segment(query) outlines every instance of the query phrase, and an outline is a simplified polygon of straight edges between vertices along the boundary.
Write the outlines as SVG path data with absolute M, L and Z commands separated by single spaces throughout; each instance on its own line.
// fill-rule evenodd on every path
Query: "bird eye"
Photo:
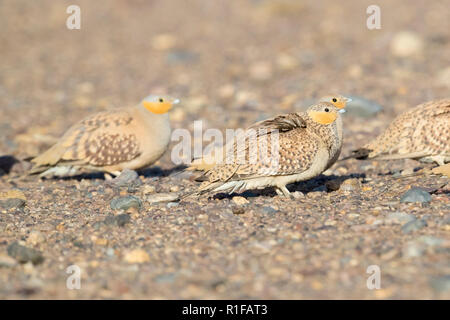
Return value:
M 325 112 L 329 112 L 330 111 L 329 108 L 325 108 L 324 110 Z
M 332 99 L 333 102 L 337 102 L 337 99 L 335 98 Z
M 159 102 L 161 103 L 165 101 L 161 98 L 159 98 Z

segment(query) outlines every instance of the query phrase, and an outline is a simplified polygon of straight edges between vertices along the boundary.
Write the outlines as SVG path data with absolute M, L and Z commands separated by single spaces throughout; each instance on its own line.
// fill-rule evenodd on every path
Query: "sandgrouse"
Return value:
M 214 160 L 215 152 L 214 154 L 210 154 L 205 157 L 201 158 L 194 159 L 190 164 L 187 170 L 192 171 L 206 171 L 210 169 L 214 166 L 215 158 Z M 333 104 L 337 108 L 341 110 L 345 110 L 346 104 L 351 101 L 351 99 L 338 94 L 329 94 L 319 99 L 319 102 L 328 102 Z M 333 164 L 338 158 L 340 154 L 342 148 L 343 136 L 343 128 L 342 117 L 338 117 L 336 120 L 336 136 L 338 145 L 337 147 L 337 151 L 335 154 L 335 158 L 329 163 Z M 304 115 L 303 113 L 299 113 L 300 117 Z M 223 154 L 223 151 L 218 151 L 218 152 Z
M 99 171 L 117 175 L 124 169 L 137 169 L 145 167 L 153 163 L 161 157 L 169 145 L 171 131 L 168 112 L 179 100 L 163 96 L 150 95 L 134 107 L 107 111 L 92 115 L 71 126 L 56 144 L 42 154 L 31 160 L 34 165 L 30 170 L 29 174 L 40 173 L 40 177 L 59 176 L 70 176 L 90 172 Z
M 359 159 L 373 159 L 384 160 L 405 159 L 407 158 L 420 160 L 426 162 L 436 162 L 439 166 L 450 161 L 450 99 L 444 99 L 424 103 L 400 115 L 376 138 L 361 148 L 353 151 L 352 157 Z
M 282 115 L 256 123 L 250 127 L 242 134 L 237 136 L 234 142 L 227 144 L 224 160 L 221 164 L 216 162 L 213 167 L 204 172 L 204 181 L 194 194 L 198 195 L 219 192 L 228 193 L 241 192 L 251 189 L 261 189 L 267 187 L 275 187 L 277 194 L 287 196 L 291 195 L 285 185 L 296 182 L 307 180 L 317 176 L 331 166 L 341 143 L 337 131 L 337 121 L 342 111 L 329 102 L 322 102 L 308 108 L 305 113 L 293 113 Z

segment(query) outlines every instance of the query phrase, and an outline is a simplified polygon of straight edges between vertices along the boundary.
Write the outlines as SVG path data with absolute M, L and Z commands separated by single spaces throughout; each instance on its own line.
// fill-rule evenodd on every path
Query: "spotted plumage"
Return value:
M 32 160 L 34 166 L 29 173 L 41 173 L 41 176 L 64 176 L 96 171 L 108 172 L 116 175 L 125 168 L 132 169 L 138 169 L 149 165 L 156 161 L 165 151 L 169 142 L 171 129 L 167 112 L 171 107 L 174 99 L 149 96 L 139 104 L 131 108 L 112 110 L 91 115 L 72 126 L 55 145 L 42 154 Z
M 420 160 L 428 162 L 432 161 L 442 165 L 450 160 L 450 98 L 441 100 L 424 103 L 400 115 L 376 138 L 361 148 L 354 151 L 352 157 L 359 159 L 377 159 L 382 160 L 405 159 L 407 158 Z
M 336 138 L 336 119 L 340 117 L 339 109 L 330 103 L 323 102 L 310 107 L 305 113 L 291 113 L 256 123 L 226 146 L 227 151 L 223 163 L 215 163 L 213 167 L 204 172 L 204 181 L 200 186 L 196 194 L 223 192 L 227 193 L 240 192 L 251 189 L 259 189 L 271 186 L 279 193 L 289 197 L 289 192 L 286 187 L 287 184 L 310 179 L 318 175 L 329 167 L 330 161 L 339 150 Z M 244 147 L 239 148 L 239 144 Z
M 302 111 L 299 113 L 289 114 L 292 115 L 297 115 L 293 118 L 289 118 L 288 115 L 282 115 L 272 119 L 256 123 L 251 127 L 249 129 L 257 128 L 263 122 L 265 130 L 269 130 L 275 126 L 279 126 L 275 129 L 283 131 L 285 126 L 287 129 L 293 122 L 302 120 L 305 115 Z M 214 153 L 207 157 L 199 158 L 193 160 L 187 170 L 192 171 L 206 171 L 212 168 L 215 164 L 215 153 Z M 334 159 L 330 159 L 328 168 L 333 164 L 334 164 L 339 157 L 342 148 L 343 134 L 343 126 L 342 117 L 337 117 L 336 122 L 335 131 L 334 135 L 337 151 L 334 155 Z M 345 110 L 346 105 L 351 99 L 338 94 L 329 94 L 320 98 L 318 102 L 327 102 L 333 104 L 338 110 Z M 217 148 L 215 152 L 224 153 L 224 151 L 218 151 Z

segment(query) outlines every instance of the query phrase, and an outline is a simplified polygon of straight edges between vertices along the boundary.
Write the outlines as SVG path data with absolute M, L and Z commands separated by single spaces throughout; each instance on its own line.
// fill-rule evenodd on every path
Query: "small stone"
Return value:
M 120 214 L 116 216 L 112 216 L 112 215 L 105 218 L 104 223 L 108 225 L 115 225 L 121 227 L 125 226 L 125 225 L 131 221 L 131 219 L 130 215 L 126 214 Z
M 172 202 L 177 200 L 178 198 L 178 194 L 176 193 L 155 193 L 157 194 L 153 194 L 147 197 L 146 201 L 150 203 L 168 202 Z
M 20 263 L 32 262 L 32 263 L 36 265 L 41 263 L 45 260 L 44 259 L 42 255 L 39 251 L 21 245 L 17 242 L 15 242 L 8 246 L 7 252 L 8 250 L 8 255 L 14 258 Z
M 119 176 L 118 176 L 109 182 L 110 185 L 113 185 L 119 187 L 136 187 L 141 185 L 142 183 L 136 171 L 128 169 L 124 169 Z
M 142 192 L 145 194 L 150 194 L 155 192 L 156 190 L 156 188 L 154 186 L 150 185 L 146 185 L 142 188 Z
M 154 49 L 163 51 L 166 50 L 173 48 L 176 44 L 177 40 L 175 36 L 171 34 L 166 33 L 164 34 L 160 34 L 154 37 L 153 38 L 151 42 L 152 46 Z
M 25 201 L 27 200 L 26 197 L 22 191 L 18 190 L 9 190 L 5 192 L 0 192 L 0 200 L 13 199 L 21 199 Z
M 416 241 L 412 241 L 408 243 L 403 251 L 403 256 L 410 258 L 418 257 L 422 256 L 425 251 L 426 251 L 426 247 L 422 244 L 416 242 Z
M 361 184 L 359 180 L 354 178 L 350 179 L 348 179 L 342 182 L 342 183 L 340 186 L 339 191 L 344 192 L 359 192 L 361 189 Z
M 391 212 L 387 214 L 385 221 L 387 223 L 392 223 L 403 224 L 416 220 L 416 218 L 414 215 L 402 212 Z
M 257 62 L 251 65 L 249 69 L 249 71 L 250 77 L 254 79 L 254 80 L 263 81 L 270 79 L 272 76 L 272 69 L 271 65 L 267 62 L 263 61 L 259 62 Z
M 13 267 L 17 265 L 17 261 L 11 257 L 4 255 L 0 255 L 0 267 L 9 268 Z
M 299 65 L 299 61 L 294 57 L 288 54 L 282 53 L 284 54 L 280 54 L 277 58 L 277 64 L 280 69 L 284 71 L 289 71 L 294 69 L 298 67 Z
M 362 97 L 354 96 L 349 96 L 353 101 L 348 102 L 346 107 L 346 111 L 345 115 L 353 116 L 358 117 L 365 118 L 369 118 L 380 112 L 383 108 L 378 103 L 369 100 Z
M 245 208 L 241 206 L 237 206 L 239 207 L 233 207 L 232 209 L 232 213 L 235 215 L 240 215 L 245 213 Z
M 232 199 L 233 202 L 238 205 L 244 205 L 249 203 L 249 201 L 245 198 L 241 196 L 234 196 Z
M 261 211 L 266 214 L 274 214 L 278 212 L 277 210 L 272 207 L 268 206 L 265 206 L 261 208 Z
M 6 210 L 11 209 L 19 209 L 24 207 L 25 206 L 25 202 L 23 199 L 15 198 L 11 198 L 4 200 L 0 200 L 0 206 L 1 208 Z
M 425 220 L 421 219 L 417 219 L 412 221 L 411 221 L 403 225 L 401 229 L 403 233 L 407 234 L 421 229 L 427 226 L 427 224 Z
M 127 214 L 120 214 L 116 216 L 115 219 L 118 226 L 121 227 L 125 226 L 125 224 L 129 223 L 131 219 L 129 215 Z
M 179 206 L 179 202 L 170 202 L 167 204 L 167 208 L 171 208 Z
M 422 51 L 424 46 L 423 41 L 418 34 L 412 32 L 404 31 L 396 34 L 392 39 L 390 45 L 391 52 L 394 56 L 401 57 L 407 57 L 422 53 Z
M 438 84 L 442 85 L 448 88 L 450 88 L 450 67 L 447 67 L 439 72 L 437 80 Z
M 127 252 L 124 257 L 124 260 L 129 263 L 133 264 L 140 263 L 144 263 L 150 261 L 150 258 L 146 251 L 145 251 L 142 249 L 134 249 L 134 250 Z
M 401 197 L 400 202 L 405 203 L 413 203 L 417 202 L 420 203 L 426 203 L 432 201 L 431 197 L 430 193 L 429 193 L 423 189 L 418 187 L 414 187 L 409 190 Z
M 139 209 L 142 207 L 142 201 L 138 198 L 134 196 L 126 196 L 122 197 L 118 197 L 113 199 L 110 203 L 110 207 L 114 210 L 126 210 L 130 208 L 134 208 Z
M 166 59 L 169 64 L 184 63 L 190 63 L 195 62 L 199 58 L 197 54 L 193 52 L 185 50 L 176 50 L 169 52 L 166 57 Z
M 180 191 L 180 187 L 176 185 L 175 186 L 171 186 L 170 189 L 171 192 L 179 192 Z
M 46 241 L 46 239 L 44 235 L 39 231 L 35 230 L 32 230 L 26 241 L 27 243 L 34 246 L 42 243 Z
M 339 190 L 340 186 L 342 182 L 342 179 L 333 179 L 331 180 L 330 180 L 325 183 L 325 187 L 327 188 L 327 191 L 335 191 Z
M 354 220 L 360 217 L 360 214 L 354 213 L 350 213 L 345 216 L 351 220 Z
M 434 277 L 429 281 L 430 285 L 435 291 L 442 292 L 446 292 L 450 291 L 450 275 L 444 275 L 442 276 Z

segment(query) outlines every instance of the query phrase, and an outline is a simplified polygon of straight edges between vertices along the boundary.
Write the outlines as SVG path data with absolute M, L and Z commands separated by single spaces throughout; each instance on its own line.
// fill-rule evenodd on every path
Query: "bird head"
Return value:
M 347 103 L 353 100 L 351 99 L 338 94 L 330 94 L 328 95 L 323 97 L 319 99 L 319 102 L 327 102 L 332 103 L 335 107 L 339 109 L 343 109 L 345 108 Z
M 345 109 L 339 109 L 331 103 L 327 102 L 320 102 L 308 108 L 307 113 L 310 118 L 315 122 L 323 125 L 327 125 L 333 123 L 338 117 L 340 112 L 341 114 Z
M 181 100 L 172 98 L 172 97 L 160 95 L 150 95 L 148 96 L 142 100 L 141 105 L 147 109 L 149 111 L 156 114 L 164 114 L 170 111 L 174 104 L 178 104 Z

